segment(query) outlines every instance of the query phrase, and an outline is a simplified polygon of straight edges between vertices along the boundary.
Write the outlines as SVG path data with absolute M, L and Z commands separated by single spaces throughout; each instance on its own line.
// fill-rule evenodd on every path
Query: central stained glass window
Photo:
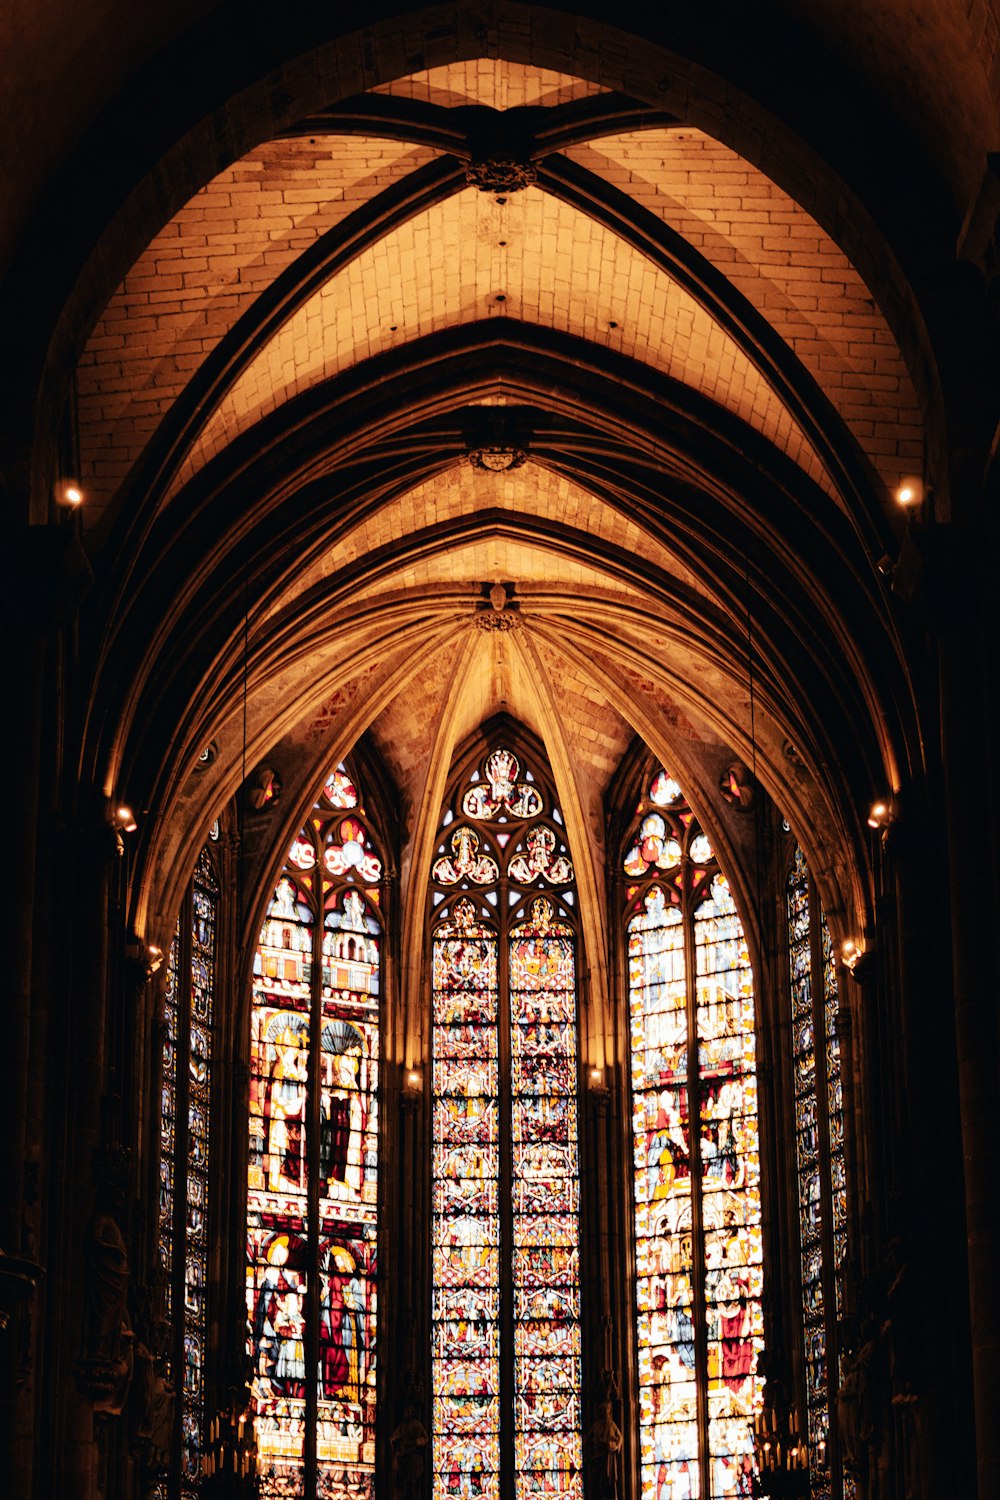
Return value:
M 433 1225 L 433 1459 L 435 1500 L 494 1500 L 511 1485 L 518 1500 L 541 1494 L 581 1494 L 578 1077 L 574 871 L 551 786 L 540 763 L 530 767 L 503 745 L 484 757 L 459 784 L 445 813 L 432 873 L 433 1097 L 432 1221 Z
M 661 767 L 643 790 L 624 857 L 631 1027 L 638 1367 L 640 1392 L 640 1461 L 642 1500 L 724 1500 L 753 1494 L 753 1417 L 762 1407 L 762 1250 L 753 985 L 744 933 L 727 881 L 676 780 Z

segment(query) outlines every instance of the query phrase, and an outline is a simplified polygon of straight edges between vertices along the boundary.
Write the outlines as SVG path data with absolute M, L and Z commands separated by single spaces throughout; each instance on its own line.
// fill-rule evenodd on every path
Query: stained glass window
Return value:
M 830 1353 L 836 1348 L 835 1327 L 843 1313 L 847 1254 L 847 1217 L 841 1063 L 835 1024 L 839 1002 L 836 966 L 831 938 L 801 849 L 796 846 L 786 884 L 787 944 L 790 986 L 798 1207 L 808 1437 L 811 1493 L 820 1500 L 835 1492 L 850 1500 L 855 1488 L 850 1476 L 844 1476 L 840 1489 L 837 1457 L 830 1444 L 830 1412 L 837 1395 L 838 1371 Z
M 178 1397 L 180 1470 L 160 1492 L 193 1498 L 201 1479 L 205 1431 L 206 1318 L 212 1049 L 216 979 L 219 888 L 207 846 L 199 857 L 168 956 L 165 985 L 161 1096 L 159 1252 L 164 1281 L 165 1314 L 176 1334 L 168 1361 Z
M 581 1494 L 578 1077 L 574 873 L 559 811 L 541 767 L 527 768 L 509 747 L 499 746 L 473 768 L 446 810 L 432 875 L 433 1101 L 432 1221 L 433 1239 L 432 1450 L 435 1500 L 476 1500 L 510 1490 L 521 1500 L 537 1494 Z
M 306 824 L 294 840 L 267 910 L 255 956 L 251 1015 L 247 1251 L 248 1350 L 253 1370 L 253 1403 L 263 1496 L 361 1500 L 372 1491 L 375 1459 L 378 1101 L 383 869 L 355 781 L 342 765 L 330 775 Z
M 757 1365 L 763 1344 L 761 1214 L 756 1086 L 754 998 L 749 958 L 739 917 L 726 879 L 675 778 L 660 768 L 646 785 L 624 852 L 630 1017 L 641 1487 L 644 1500 L 714 1500 L 751 1494 L 753 1475 L 753 1418 L 762 1406 L 763 1384 Z

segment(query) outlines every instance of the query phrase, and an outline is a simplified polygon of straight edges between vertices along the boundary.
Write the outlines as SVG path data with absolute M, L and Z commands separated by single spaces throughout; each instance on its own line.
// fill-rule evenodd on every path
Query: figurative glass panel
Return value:
M 319 1375 L 317 1452 L 321 1495 L 355 1494 L 358 1483 L 371 1486 L 375 1454 L 375 1336 L 377 1321 L 377 1182 L 380 958 L 381 927 L 373 909 L 357 890 L 338 887 L 326 897 L 321 983 L 322 1021 L 320 1052 L 319 1220 Z
M 509 1481 L 518 1500 L 541 1494 L 580 1495 L 582 1470 L 578 1207 L 576 937 L 572 917 L 574 875 L 558 808 L 540 768 L 528 769 L 507 746 L 499 746 L 474 767 L 444 814 L 432 879 L 437 921 L 432 934 L 433 994 L 433 1293 L 432 1316 L 433 1459 L 435 1500 L 492 1500 Z M 513 1453 L 513 1475 L 502 1481 L 501 1467 Z
M 820 913 L 820 937 L 823 971 L 823 1008 L 826 1054 L 827 1117 L 828 1121 L 834 1257 L 834 1277 L 837 1317 L 844 1316 L 847 1266 L 847 1200 L 844 1155 L 844 1124 L 841 1052 L 837 1031 L 839 993 L 836 961 L 831 937 L 825 915 Z
M 357 783 L 341 766 L 328 779 L 309 820 L 292 843 L 260 933 L 255 959 L 252 996 L 247 1233 L 248 1350 L 253 1368 L 253 1406 L 263 1497 L 316 1494 L 326 1500 L 359 1500 L 370 1493 L 374 1478 L 377 1297 L 377 1213 L 379 1026 L 381 983 L 380 857 L 367 824 Z M 305 1459 L 315 1451 L 315 1472 L 306 1473 Z
M 628 946 L 631 1037 L 638 1343 L 640 1394 L 640 1466 L 644 1496 L 682 1494 L 698 1476 L 699 1437 L 693 1310 L 694 1305 L 690 1130 L 688 1098 L 688 1036 L 684 924 L 680 906 L 670 903 L 664 890 L 655 884 L 644 893 L 640 910 L 629 925 Z
M 577 1143 L 575 946 L 572 926 L 555 918 L 550 900 L 537 897 L 529 906 L 529 920 L 513 927 L 509 943 L 513 1229 L 514 1367 L 516 1494 L 524 1497 L 538 1493 L 579 1494 L 581 1467 L 579 1251 L 577 1212 L 579 1165 Z
M 830 1179 L 834 1301 L 838 1320 L 846 1315 L 846 1287 L 848 1271 L 848 1211 L 845 1154 L 843 1085 L 840 1044 L 837 1033 L 839 1000 L 839 991 L 836 958 L 825 914 L 820 911 L 820 943 L 823 972 L 823 1013 L 826 1053 L 826 1109 Z M 841 1479 L 843 1500 L 853 1500 L 857 1492 L 857 1482 L 852 1474 L 842 1470 Z
M 844 1150 L 844 1122 L 840 1046 L 837 1033 L 839 998 L 836 961 L 828 925 L 818 901 L 802 849 L 795 847 L 786 886 L 787 942 L 790 981 L 799 1219 L 808 1438 L 811 1492 L 820 1500 L 835 1493 L 851 1500 L 857 1490 L 852 1476 L 838 1473 L 839 1463 L 831 1451 L 830 1414 L 841 1376 L 829 1352 L 836 1347 L 835 1328 L 845 1313 L 845 1281 L 847 1270 L 847 1201 Z
M 796 848 L 786 890 L 790 983 L 796 1155 L 800 1236 L 800 1264 L 804 1334 L 807 1428 L 810 1465 L 810 1485 L 817 1498 L 829 1493 L 826 1457 L 829 1423 L 826 1328 L 823 1280 L 822 1206 L 816 1046 L 812 973 L 812 936 L 808 872 L 802 850 Z
M 159 1228 L 159 1256 L 163 1279 L 164 1315 L 168 1322 L 172 1322 L 175 1221 L 175 1184 L 177 1121 L 177 1074 L 179 1047 L 180 932 L 179 923 L 168 954 L 164 1000 L 164 1035 L 162 1056 L 161 1095 Z
M 675 778 L 660 767 L 647 784 L 621 858 L 626 884 L 633 1128 L 640 1462 L 642 1500 L 719 1499 L 751 1494 L 753 1478 L 753 1418 L 762 1407 L 762 1254 L 753 985 L 742 925 L 709 840 L 698 825 Z
M 497 934 L 493 926 L 478 920 L 471 900 L 458 901 L 453 920 L 438 924 L 433 943 L 433 1099 L 432 1217 L 433 1309 L 432 1387 L 434 1394 L 432 1456 L 435 1494 L 495 1497 L 499 1494 L 500 1456 L 500 1350 L 499 1327 L 500 1276 Z
M 207 851 L 203 851 L 196 866 L 192 889 L 190 1025 L 188 1047 L 186 1214 L 184 1293 L 184 1338 L 185 1360 L 182 1405 L 182 1495 L 194 1495 L 201 1477 L 205 1413 L 204 1369 L 206 1342 L 206 1314 L 211 1083 L 217 929 L 218 888 Z
M 161 1081 L 160 1180 L 158 1247 L 163 1280 L 164 1312 L 174 1334 L 165 1369 L 178 1393 L 179 1456 L 175 1449 L 170 1484 L 158 1486 L 159 1495 L 179 1494 L 186 1500 L 195 1495 L 202 1476 L 205 1429 L 206 1318 L 209 1174 L 210 1168 L 210 1103 L 219 891 L 207 845 L 200 855 L 179 917 L 167 960 Z
M 763 1347 L 761 1210 L 756 1081 L 754 999 L 750 963 L 739 918 L 725 877 L 716 873 L 707 896 L 695 909 L 702 1209 L 706 1269 L 705 1284 L 708 1369 L 709 1448 L 712 1465 L 712 1495 L 738 1495 L 751 1474 L 753 1462 L 752 1421 L 762 1399 L 762 1379 L 757 1375 L 758 1355 Z

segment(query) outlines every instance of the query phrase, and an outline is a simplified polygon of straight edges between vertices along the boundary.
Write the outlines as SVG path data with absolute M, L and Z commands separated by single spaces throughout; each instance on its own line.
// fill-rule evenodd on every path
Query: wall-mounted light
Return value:
M 406 1070 L 404 1077 L 405 1087 L 408 1093 L 415 1095 L 422 1092 L 423 1079 L 421 1070 L 415 1067 L 411 1067 Z
M 871 804 L 867 817 L 867 825 L 874 830 L 887 829 L 897 818 L 897 809 L 894 800 L 888 797 L 878 799 Z
M 140 966 L 143 971 L 145 979 L 151 978 L 162 966 L 164 955 L 162 949 L 154 944 L 146 944 L 140 939 L 136 939 L 126 944 L 126 956 L 135 963 Z
M 847 939 L 842 943 L 840 951 L 841 959 L 847 969 L 853 973 L 865 955 L 865 947 L 852 939 Z
M 85 496 L 82 486 L 73 478 L 64 478 L 55 485 L 55 498 L 59 504 L 70 509 L 76 509 L 83 503 Z
M 896 491 L 896 498 L 898 503 L 906 509 L 912 511 L 919 507 L 923 500 L 924 494 L 924 486 L 921 478 L 913 476 L 903 476 Z
M 121 832 L 131 833 L 137 830 L 137 823 L 132 809 L 126 804 L 119 804 L 115 809 L 113 817 L 113 826 Z

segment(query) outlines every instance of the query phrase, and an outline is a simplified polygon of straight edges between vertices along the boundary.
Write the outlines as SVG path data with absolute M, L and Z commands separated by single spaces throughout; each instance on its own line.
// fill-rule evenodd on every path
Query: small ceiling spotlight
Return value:
M 63 479 L 55 486 L 55 494 L 58 503 L 70 509 L 75 509 L 83 503 L 84 497 L 84 491 L 78 482 L 74 479 Z
M 116 807 L 113 818 L 113 826 L 121 832 L 131 833 L 137 830 L 137 823 L 132 809 L 127 804 L 121 804 Z
M 915 510 L 923 502 L 924 488 L 922 479 L 912 476 L 903 476 L 896 491 L 896 498 L 899 504 L 908 510 Z

